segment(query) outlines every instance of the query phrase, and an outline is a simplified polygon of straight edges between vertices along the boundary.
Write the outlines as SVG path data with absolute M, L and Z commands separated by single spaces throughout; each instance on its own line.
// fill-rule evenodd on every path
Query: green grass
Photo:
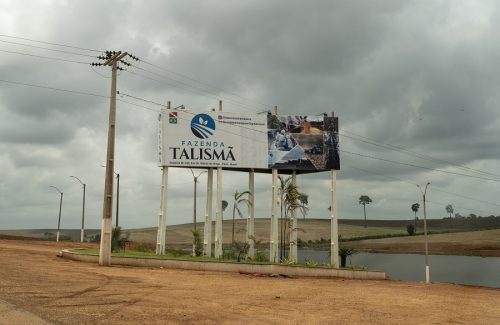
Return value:
M 235 260 L 225 259 L 218 259 L 213 257 L 203 256 L 196 256 L 186 255 L 178 256 L 168 253 L 164 255 L 157 255 L 152 252 L 144 252 L 132 251 L 128 251 L 120 252 L 114 252 L 110 255 L 116 257 L 139 258 L 159 259 L 166 260 L 193 261 L 204 262 L 219 262 L 239 264 L 241 263 L 252 264 L 271 264 L 273 263 L 259 261 L 245 260 L 239 263 Z M 69 252 L 77 254 L 90 255 L 99 256 L 99 249 L 70 249 Z

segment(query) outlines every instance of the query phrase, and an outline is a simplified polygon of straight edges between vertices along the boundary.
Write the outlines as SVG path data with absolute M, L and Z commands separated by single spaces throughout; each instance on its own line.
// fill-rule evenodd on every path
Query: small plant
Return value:
M 194 244 L 195 256 L 201 256 L 203 252 L 203 245 L 200 232 L 199 230 L 191 230 L 193 237 Z
M 258 250 L 255 253 L 253 260 L 259 262 L 266 262 L 268 259 L 264 251 Z
M 310 267 L 315 267 L 319 264 L 316 261 L 308 259 L 306 259 L 305 262 L 305 266 Z
M 153 248 L 147 243 L 132 243 L 134 244 L 130 245 L 130 250 L 147 253 L 153 252 Z
M 281 264 L 288 265 L 294 265 L 298 263 L 295 260 L 287 258 L 283 258 L 280 262 Z
M 174 248 L 176 249 L 168 249 L 166 250 L 166 254 L 169 254 L 175 257 L 185 256 L 189 254 L 188 253 L 182 249 L 178 248 Z
M 334 264 L 326 263 L 321 263 L 320 265 L 321 267 L 330 268 L 334 268 L 335 266 Z
M 409 236 L 414 236 L 415 234 L 415 226 L 412 224 L 408 224 L 406 228 L 407 232 Z
M 126 235 L 122 232 L 122 228 L 118 226 L 118 227 L 113 228 L 112 233 L 111 244 L 111 248 L 112 252 L 117 252 L 125 249 L 125 247 L 128 242 L 128 234 Z
M 355 249 L 347 247 L 340 247 L 338 252 L 341 259 L 341 267 L 346 267 L 346 263 L 347 257 L 351 256 L 357 253 L 357 252 Z
M 248 242 L 234 241 L 231 245 L 231 249 L 234 253 L 238 262 L 242 259 L 246 259 L 250 246 Z

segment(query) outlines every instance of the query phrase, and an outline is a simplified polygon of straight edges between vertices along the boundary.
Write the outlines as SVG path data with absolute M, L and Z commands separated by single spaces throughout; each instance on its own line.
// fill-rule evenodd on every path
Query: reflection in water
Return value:
M 493 287 L 500 288 L 500 257 L 494 257 L 460 256 L 444 255 L 429 255 L 430 275 L 431 282 L 440 282 L 455 283 Z M 347 259 L 347 264 L 354 266 L 363 266 L 372 271 L 384 271 L 390 279 L 417 281 L 425 281 L 425 268 L 424 255 L 412 254 L 389 254 L 367 253 L 359 253 Z M 299 250 L 299 262 L 303 263 L 307 259 L 313 260 L 319 263 L 329 263 L 330 259 L 327 251 Z

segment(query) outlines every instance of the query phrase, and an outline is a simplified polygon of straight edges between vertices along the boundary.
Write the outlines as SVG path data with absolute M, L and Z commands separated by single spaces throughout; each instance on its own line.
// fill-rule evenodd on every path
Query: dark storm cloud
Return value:
M 400 162 L 464 173 L 472 172 L 452 166 L 458 164 L 493 171 L 498 169 L 500 115 L 497 111 L 499 75 L 496 71 L 500 48 L 494 41 L 498 30 L 498 6 L 495 2 L 347 1 L 255 1 L 221 2 L 149 1 L 147 5 L 137 2 L 55 2 L 18 5 L 14 3 L 0 5 L 0 11 L 14 18 L 1 20 L 0 25 L 7 34 L 101 50 L 126 50 L 150 63 L 187 75 L 217 88 L 213 88 L 142 62 L 119 74 L 117 87 L 122 92 L 162 104 L 171 99 L 173 106 L 185 105 L 198 111 L 216 107 L 219 99 L 224 100 L 224 110 L 251 113 L 278 105 L 280 114 L 318 114 L 335 111 L 346 136 L 340 136 L 341 149 Z M 109 100 L 102 98 L 49 91 L 0 83 L 0 146 L 2 211 L 17 211 L 9 204 L 25 184 L 37 183 L 24 188 L 35 205 L 53 198 L 50 192 L 44 193 L 47 185 L 61 185 L 68 194 L 65 208 L 69 215 L 78 215 L 80 188 L 68 175 L 79 175 L 89 186 L 89 222 L 97 228 L 102 207 L 103 170 L 99 165 L 105 162 Z M 433 185 L 464 194 L 463 189 L 473 188 L 487 200 L 495 200 L 494 186 L 487 182 L 341 153 L 342 168 L 338 173 L 340 217 L 359 217 L 357 198 L 363 193 L 374 197 L 374 215 L 395 219 L 408 212 L 396 204 L 401 197 L 418 199 L 418 191 L 412 184 L 432 180 Z M 119 102 L 117 116 L 116 169 L 122 176 L 123 221 L 126 227 L 151 226 L 157 222 L 160 170 L 156 165 L 157 127 L 157 105 L 123 96 L 117 98 L 147 107 L 153 111 Z M 1 53 L 0 74 L 3 79 L 82 91 L 108 96 L 110 90 L 109 67 L 96 67 Z M 172 169 L 169 178 L 171 183 L 169 224 L 189 222 L 192 181 L 189 171 Z M 299 185 L 310 194 L 311 216 L 328 217 L 329 172 L 299 177 Z M 229 200 L 234 190 L 245 190 L 248 180 L 246 173 L 224 173 L 224 198 Z M 87 62 L 97 59 L 1 43 L 0 48 Z M 258 215 L 269 215 L 270 177 L 258 176 Z M 381 145 L 392 144 L 442 159 L 438 161 L 425 160 L 354 139 L 359 134 Z M 27 220 L 30 214 L 44 216 L 53 212 L 49 208 L 26 208 L 18 214 Z M 199 187 L 200 217 L 204 203 L 205 183 Z M 15 227 L 36 223 L 35 219 L 10 224 Z M 256 101 L 250 101 L 221 92 L 219 88 Z M 94 55 L 98 52 L 63 48 L 67 50 Z M 411 184 L 384 177 L 377 174 L 397 177 Z M 76 228 L 78 218 L 68 217 Z M 443 207 L 435 206 L 438 217 Z

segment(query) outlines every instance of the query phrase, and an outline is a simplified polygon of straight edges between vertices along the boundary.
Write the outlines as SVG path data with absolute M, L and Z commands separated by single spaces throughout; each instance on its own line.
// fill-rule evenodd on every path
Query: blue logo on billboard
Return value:
M 198 114 L 192 119 L 191 124 L 191 130 L 193 134 L 197 137 L 201 139 L 206 139 L 212 135 L 213 135 L 216 127 L 213 118 L 206 114 Z

